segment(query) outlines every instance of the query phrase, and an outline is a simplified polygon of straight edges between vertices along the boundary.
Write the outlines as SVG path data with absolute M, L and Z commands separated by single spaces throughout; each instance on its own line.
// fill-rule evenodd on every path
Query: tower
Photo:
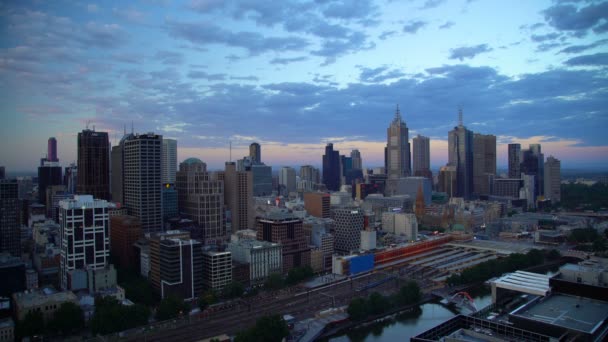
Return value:
M 77 186 L 77 194 L 88 194 L 98 199 L 110 200 L 110 177 L 109 170 L 110 146 L 107 132 L 98 132 L 86 129 L 78 134 L 78 156 L 77 167 L 78 171 Z
M 251 159 L 253 164 L 260 163 L 261 163 L 261 145 L 256 142 L 253 143 L 249 145 L 249 155 Z
M 332 143 L 328 143 L 325 148 L 325 155 L 323 155 L 323 182 L 326 186 L 328 190 L 333 191 L 338 191 L 340 187 L 340 160 L 339 151 L 334 151 Z
M 459 111 L 459 125 L 448 133 L 448 156 L 449 164 L 455 166 L 456 170 L 456 189 L 454 196 L 459 197 L 470 198 L 473 192 L 473 132 L 467 129 L 462 123 L 462 108 Z
M 177 141 L 173 139 L 163 139 L 162 146 L 161 183 L 166 184 L 174 184 L 176 175 L 177 167 Z
M 362 170 L 362 162 L 361 155 L 358 149 L 355 149 L 351 151 L 351 156 L 350 154 L 352 161 L 352 169 L 361 170 Z
M 225 171 L 218 173 L 218 179 L 223 180 L 224 184 L 224 201 L 231 214 L 230 220 L 231 224 L 230 229 L 227 234 L 238 230 L 254 228 L 253 196 L 253 176 L 251 171 L 237 171 L 235 162 L 226 162 L 225 167 Z
M 521 144 L 508 144 L 508 178 L 519 179 L 521 175 L 521 171 L 520 167 L 521 161 Z
M 545 198 L 551 200 L 551 203 L 557 203 L 561 201 L 561 192 L 560 188 L 561 184 L 561 161 L 557 159 L 550 155 L 544 165 L 544 180 L 545 184 L 544 188 L 545 194 Z
M 421 176 L 429 178 L 433 178 L 430 169 L 430 139 L 427 137 L 418 135 L 412 139 L 413 143 L 412 149 L 413 161 L 413 172 L 414 176 Z
M 389 178 L 396 178 L 411 176 L 411 161 L 410 154 L 409 133 L 408 127 L 402 119 L 398 105 L 397 106 L 395 116 L 387 130 L 387 149 L 386 153 L 387 163 L 387 173 Z
M 490 184 L 496 174 L 496 136 L 492 135 L 487 135 L 475 133 L 473 139 L 473 179 L 474 177 L 473 190 L 476 195 L 489 195 L 491 189 Z
M 51 137 L 48 139 L 47 154 L 47 160 L 51 162 L 58 162 L 57 153 L 57 141 L 55 137 Z

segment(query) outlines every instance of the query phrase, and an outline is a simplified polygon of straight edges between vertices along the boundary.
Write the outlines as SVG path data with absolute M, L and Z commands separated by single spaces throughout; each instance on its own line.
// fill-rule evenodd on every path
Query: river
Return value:
M 453 317 L 459 313 L 461 309 L 456 308 L 448 308 L 438 302 L 430 302 L 420 306 L 419 309 L 406 313 L 401 314 L 391 319 L 354 329 L 344 334 L 329 339 L 330 342 L 358 342 L 363 341 L 382 342 L 409 341 L 410 337 L 414 336 L 435 326 Z M 482 309 L 491 303 L 491 292 L 488 286 L 484 286 L 468 292 L 473 298 L 478 309 Z M 470 312 L 466 309 L 462 309 L 464 315 Z

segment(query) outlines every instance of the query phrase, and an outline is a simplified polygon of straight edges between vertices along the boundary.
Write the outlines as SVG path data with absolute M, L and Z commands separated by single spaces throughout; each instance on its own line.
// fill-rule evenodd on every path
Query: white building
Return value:
M 404 236 L 409 240 L 416 240 L 418 233 L 418 225 L 417 220 L 415 215 L 411 213 L 394 213 L 388 212 L 382 214 L 382 227 L 383 231 L 397 235 Z
M 161 170 L 161 180 L 163 184 L 174 184 L 176 180 L 177 162 L 177 141 L 173 139 L 163 139 L 162 143 Z
M 273 273 L 282 273 L 282 246 L 277 243 L 247 239 L 234 239 L 228 245 L 227 249 L 232 253 L 232 259 L 240 263 L 249 264 L 249 277 L 251 285 L 256 285 L 264 282 L 269 275 Z
M 365 251 L 372 250 L 376 248 L 376 239 L 377 235 L 375 230 L 362 230 L 361 233 L 361 245 L 360 249 Z
M 286 189 L 288 193 L 291 192 L 295 192 L 296 190 L 296 170 L 290 167 L 282 167 L 279 173 L 279 184 L 285 186 Z
M 225 252 L 205 251 L 203 254 L 203 284 L 206 289 L 212 289 L 220 292 L 224 287 L 232 281 L 232 261 L 231 252 L 227 251 Z
M 524 185 L 520 190 L 520 194 L 519 199 L 527 199 L 527 206 L 532 209 L 536 207 L 534 191 L 535 187 L 535 182 L 536 180 L 534 175 L 527 175 L 522 172 L 521 177 L 523 180 Z
M 77 269 L 103 269 L 109 264 L 110 248 L 108 201 L 95 199 L 90 195 L 75 195 L 73 199 L 64 200 L 60 202 L 60 227 L 61 255 L 60 259 L 61 275 L 61 287 L 66 290 L 68 286 L 68 272 Z

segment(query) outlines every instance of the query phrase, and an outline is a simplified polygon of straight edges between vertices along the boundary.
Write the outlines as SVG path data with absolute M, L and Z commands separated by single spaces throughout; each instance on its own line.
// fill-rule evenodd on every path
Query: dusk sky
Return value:
M 519 141 L 525 149 L 529 143 L 541 143 L 545 156 L 552 155 L 561 160 L 563 168 L 592 167 L 608 168 L 608 1 L 552 1 L 456 0 L 392 1 L 274 0 L 111 1 L 95 2 L 57 0 L 53 1 L 7 1 L 0 3 L 0 112 L 2 116 L 0 162 L 9 172 L 34 170 L 46 152 L 47 139 L 54 135 L 58 141 L 58 157 L 64 166 L 76 160 L 76 134 L 87 126 L 110 133 L 112 146 L 133 123 L 136 132 L 152 132 L 178 140 L 178 161 L 197 156 L 213 168 L 220 168 L 229 157 L 228 146 L 231 140 L 233 160 L 245 156 L 252 141 L 262 144 L 262 161 L 277 168 L 284 165 L 320 164 L 325 143 L 332 142 L 343 155 L 358 147 L 365 167 L 382 166 L 386 132 L 398 103 L 412 139 L 417 133 L 431 137 L 431 166 L 438 167 L 447 163 L 447 132 L 457 124 L 457 108 L 462 105 L 465 125 L 473 131 L 498 136 L 498 167 L 506 166 L 506 144 Z

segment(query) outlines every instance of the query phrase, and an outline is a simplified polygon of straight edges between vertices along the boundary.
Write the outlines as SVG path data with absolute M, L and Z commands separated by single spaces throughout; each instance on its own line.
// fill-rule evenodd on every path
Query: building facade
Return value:
M 520 167 L 521 161 L 521 144 L 508 144 L 508 178 L 514 179 L 521 177 L 521 171 Z
M 136 253 L 134 245 L 143 235 L 140 221 L 137 217 L 125 215 L 118 215 L 110 217 L 110 233 L 111 241 L 110 246 L 111 254 L 115 263 L 119 266 L 125 269 L 133 269 L 137 266 Z
M 492 182 L 496 173 L 496 136 L 492 135 L 487 135 L 475 133 L 473 137 L 473 192 L 477 195 L 490 195 Z
M 287 194 L 291 192 L 295 192 L 296 190 L 296 170 L 291 167 L 282 167 L 279 173 L 279 185 L 280 185 L 285 188 Z
M 333 209 L 331 213 L 334 221 L 334 243 L 335 251 L 338 252 L 348 254 L 354 251 L 359 251 L 361 244 L 361 232 L 364 228 L 364 214 L 361 209 L 353 208 L 340 208 L 336 209 Z
M 218 179 L 223 181 L 224 185 L 224 202 L 231 215 L 229 219 L 230 229 L 230 233 L 227 228 L 228 234 L 235 231 L 250 228 L 255 226 L 255 220 L 253 208 L 253 174 L 249 171 L 237 171 L 236 166 L 234 162 L 226 162 L 225 167 L 225 171 L 217 173 Z
M 283 249 L 281 245 L 277 243 L 247 239 L 238 239 L 238 241 L 233 241 L 228 244 L 227 250 L 231 252 L 232 260 L 249 265 L 249 285 L 254 286 L 264 283 L 268 276 L 274 273 L 282 273 L 282 259 Z
M 323 174 L 323 182 L 328 190 L 333 191 L 338 191 L 340 187 L 341 172 L 339 151 L 334 151 L 332 143 L 328 143 L 325 148 L 325 153 L 322 160 L 323 168 L 322 172 Z
M 386 161 L 387 173 L 389 178 L 397 178 L 406 177 L 411 175 L 411 163 L 409 137 L 409 130 L 406 124 L 402 119 L 398 105 L 397 107 L 395 116 L 387 130 L 387 138 Z
M 162 138 L 162 150 L 161 173 L 161 182 L 164 184 L 174 184 L 176 175 L 177 167 L 177 141 L 173 139 L 166 139 Z
M 304 202 L 305 208 L 308 214 L 316 217 L 323 218 L 330 218 L 331 215 L 330 210 L 330 202 L 331 198 L 329 194 L 321 192 L 305 192 L 304 195 Z
M 412 139 L 413 175 L 420 176 L 429 178 L 433 178 L 432 177 L 430 166 L 430 139 L 427 137 L 418 135 Z
M 544 171 L 545 175 L 544 180 L 545 184 L 544 188 L 545 194 L 545 198 L 551 200 L 551 203 L 557 203 L 561 201 L 561 161 L 550 155 L 545 163 Z
M 473 191 L 473 132 L 467 129 L 463 124 L 461 119 L 459 121 L 459 125 L 448 133 L 448 163 L 456 167 L 456 188 L 453 196 L 467 199 L 471 198 Z M 460 111 L 460 119 L 462 116 L 462 111 Z
M 262 163 L 261 158 L 261 147 L 259 143 L 253 142 L 255 143 L 250 144 L 249 149 L 249 155 L 251 159 L 254 164 L 258 163 Z
M 14 256 L 21 256 L 20 223 L 20 201 L 18 197 L 18 182 L 15 180 L 0 180 L 0 253 L 6 252 Z
M 227 251 L 223 252 L 205 251 L 203 254 L 203 287 L 208 290 L 221 291 L 223 290 L 225 286 L 232 282 L 232 261 L 231 252 Z
M 93 130 L 86 129 L 78 134 L 78 157 L 77 166 L 78 170 L 77 189 L 77 194 L 88 194 L 98 199 L 110 200 L 110 144 L 107 132 L 97 132 Z
M 310 266 L 310 248 L 304 233 L 302 220 L 285 211 L 276 210 L 268 213 L 263 217 L 257 218 L 257 240 L 282 244 L 282 257 L 283 273 L 287 273 L 293 268 L 306 266 Z

